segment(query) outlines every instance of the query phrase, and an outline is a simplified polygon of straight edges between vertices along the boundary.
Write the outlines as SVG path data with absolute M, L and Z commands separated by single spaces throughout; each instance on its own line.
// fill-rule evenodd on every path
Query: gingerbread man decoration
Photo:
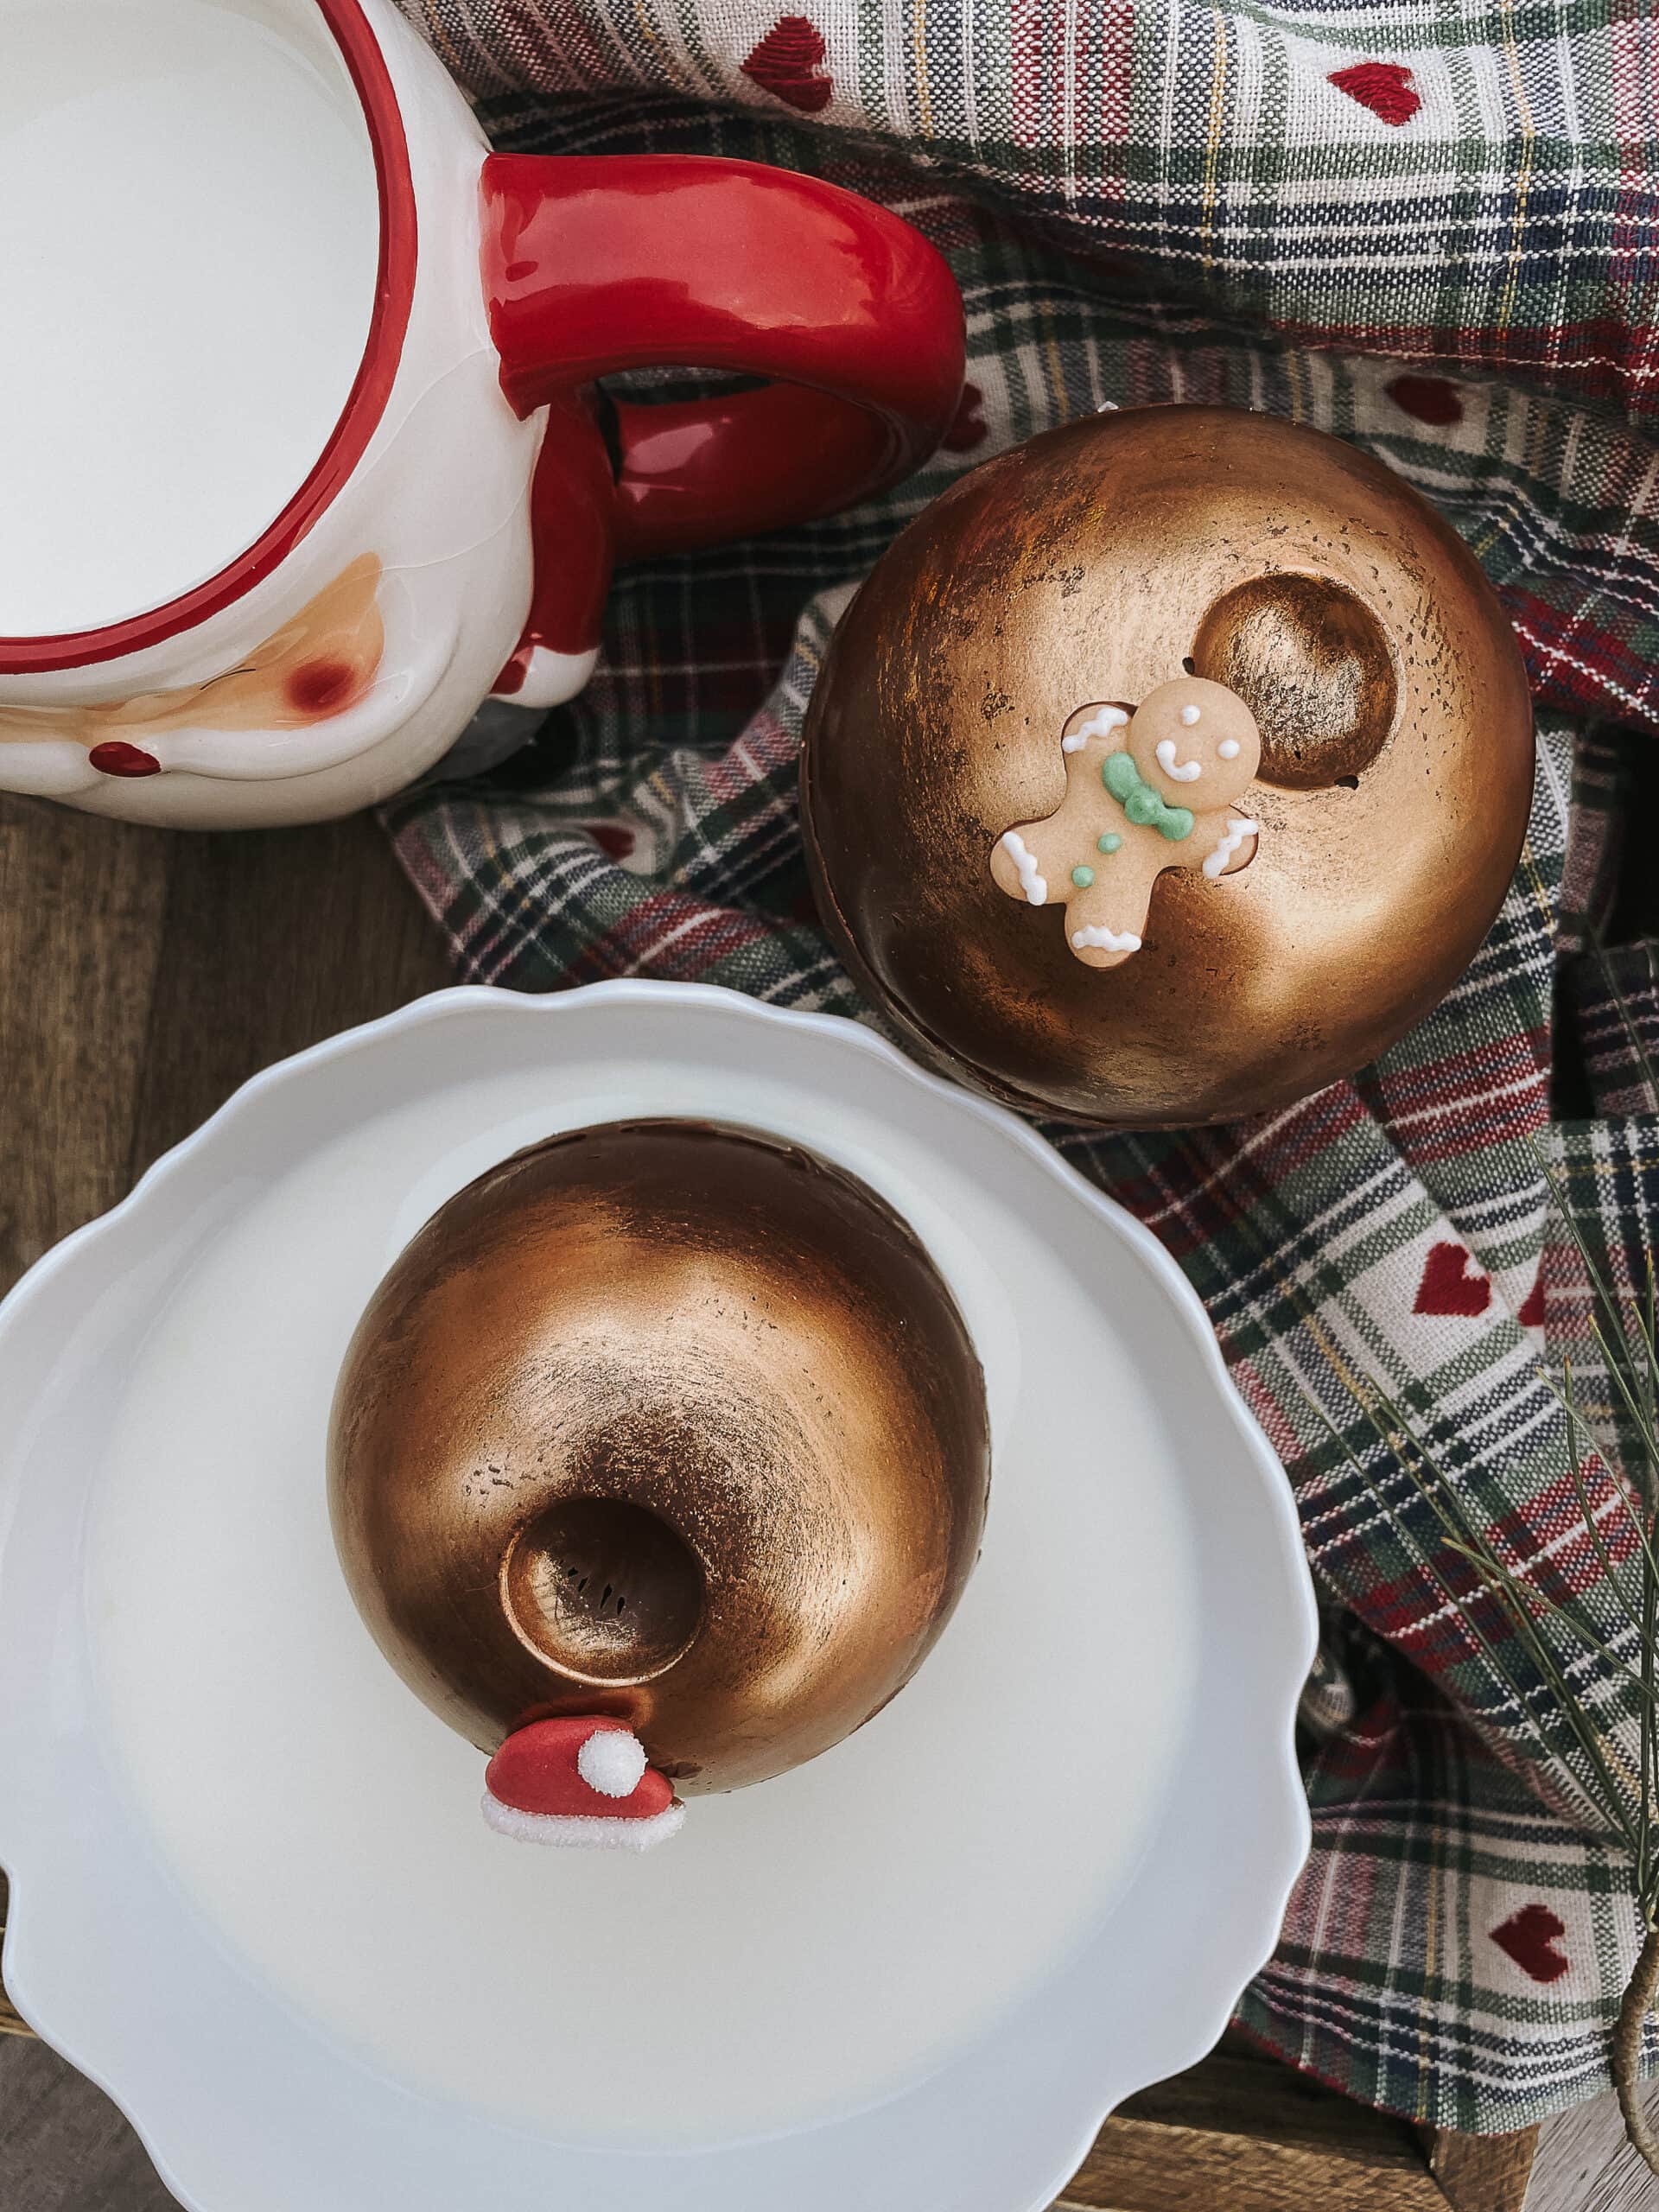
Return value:
M 1243 699 L 1224 685 L 1191 676 L 1163 683 L 1133 712 L 1114 703 L 1094 703 L 1076 710 L 1060 734 L 1067 772 L 1067 795 L 1055 814 L 1007 830 L 992 850 L 991 874 L 1001 890 L 1033 906 L 1064 905 L 1067 942 L 1076 957 L 1092 967 L 1112 967 L 1141 949 L 1154 881 L 1168 868 L 1198 868 L 1211 880 L 1243 868 L 1254 856 L 1259 825 L 1236 810 L 1260 764 L 1260 739 L 1255 719 Z

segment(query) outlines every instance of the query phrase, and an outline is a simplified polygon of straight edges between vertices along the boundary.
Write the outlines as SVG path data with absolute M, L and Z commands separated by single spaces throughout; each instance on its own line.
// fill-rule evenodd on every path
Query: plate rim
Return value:
M 918 1065 L 865 1022 L 845 1015 L 775 1006 L 726 986 L 638 978 L 615 978 L 541 995 L 480 983 L 448 986 L 309 1046 L 254 1073 L 192 1132 L 157 1158 L 124 1198 L 48 1249 L 0 1301 L 0 1357 L 34 1303 L 65 1274 L 100 1262 L 102 1250 L 194 1173 L 198 1159 L 260 1098 L 308 1080 L 319 1067 L 373 1051 L 389 1038 L 469 1014 L 554 1023 L 576 1007 L 619 1004 L 721 1013 L 756 1025 L 813 1033 L 836 1050 L 864 1053 L 918 1090 L 987 1126 L 1066 1191 L 1160 1281 L 1255 1475 L 1284 1573 L 1283 1605 L 1275 1614 L 1285 1707 L 1263 1727 L 1261 1858 L 1255 1915 L 1235 1914 L 1227 1972 L 1170 1992 L 1173 2028 L 1166 2022 L 1160 2042 L 1182 2047 L 1176 2070 L 1202 2058 L 1225 2027 L 1239 1993 L 1274 1953 L 1290 1893 L 1311 1849 L 1312 1821 L 1294 1745 L 1297 1698 L 1318 1649 L 1318 1609 L 1291 1486 L 1284 1468 L 1233 1382 L 1198 1294 L 1152 1230 L 1084 1176 L 1055 1147 L 1014 1112 Z M 114 2024 L 110 2051 L 81 2050 L 86 2031 L 54 2030 L 51 1988 L 34 1984 L 35 1956 L 48 1960 L 50 1904 L 34 1882 L 14 1874 L 4 1955 L 8 1994 L 35 2033 L 108 2095 L 133 2128 L 164 2182 L 189 2212 L 225 2212 L 197 2195 L 154 2137 L 188 2137 L 184 2113 L 152 2115 L 128 2103 L 120 2088 L 122 2029 Z M 1133 2089 L 1114 2087 L 1081 2111 L 1027 2212 L 1039 2212 L 1082 2164 L 1105 2117 Z M 0 1864 L 28 1858 L 27 1817 L 16 1801 L 0 1800 Z M 5 1459 L 0 1457 L 0 1559 L 3 1559 L 15 1498 Z M 784 2138 L 809 2135 L 825 2124 L 818 2120 L 778 2132 Z M 411 2090 L 423 2102 L 441 2102 L 427 2091 Z

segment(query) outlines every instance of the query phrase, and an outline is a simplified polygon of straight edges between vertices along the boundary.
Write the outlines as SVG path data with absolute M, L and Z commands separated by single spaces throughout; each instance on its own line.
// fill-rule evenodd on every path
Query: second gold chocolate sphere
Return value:
M 563 1715 L 616 1718 L 639 1734 L 655 1768 L 687 1795 L 760 1782 L 824 1751 L 866 1720 L 902 1687 L 938 1638 L 977 1558 L 989 1476 L 988 1416 L 978 1359 L 950 1292 L 909 1227 L 862 1183 L 812 1154 L 749 1131 L 683 1121 L 606 1124 L 556 1138 L 486 1174 L 441 1209 L 397 1262 L 365 1314 L 341 1370 L 330 1439 L 331 1502 L 340 1555 L 361 1613 L 387 1657 L 433 1710 L 487 1752 L 524 1723 Z
M 841 624 L 811 702 L 802 762 L 803 822 L 822 916 L 854 972 L 919 1052 L 1011 1104 L 1084 1122 L 1147 1127 L 1234 1118 L 1281 1106 L 1362 1065 L 1434 1006 L 1469 963 L 1499 908 L 1521 849 L 1533 779 L 1532 721 L 1522 669 L 1508 621 L 1469 550 L 1402 479 L 1335 438 L 1236 409 L 1172 405 L 1098 416 L 1048 433 L 974 471 L 925 511 L 880 562 Z M 1052 819 L 1068 799 L 1068 747 L 1185 675 L 1226 687 L 1260 730 L 1261 763 L 1213 868 L 1170 865 L 1153 883 L 1144 924 L 1075 938 L 1076 892 L 1097 902 L 1129 851 L 1079 852 L 1058 885 L 1027 849 L 1024 899 L 993 874 L 998 842 Z

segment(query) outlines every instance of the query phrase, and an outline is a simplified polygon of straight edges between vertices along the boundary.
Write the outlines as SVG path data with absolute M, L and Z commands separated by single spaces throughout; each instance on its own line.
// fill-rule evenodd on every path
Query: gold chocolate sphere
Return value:
M 758 1783 L 825 1751 L 874 1714 L 914 1673 L 946 1622 L 978 1554 L 990 1466 L 983 1377 L 959 1312 L 925 1251 L 893 1210 L 854 1178 L 799 1148 L 740 1129 L 670 1120 L 604 1125 L 556 1138 L 487 1173 L 440 1210 L 398 1258 L 360 1321 L 337 1388 L 330 1442 L 331 1503 L 339 1551 L 359 1607 L 384 1652 L 426 1704 L 487 1752 L 523 1723 L 559 1715 L 615 1717 L 640 1736 L 653 1766 L 686 1794 Z
M 1522 847 L 1534 772 L 1530 702 L 1510 624 L 1466 546 L 1401 478 L 1333 437 L 1239 410 L 1170 405 L 1100 416 L 1045 434 L 967 475 L 912 523 L 872 573 L 839 627 L 810 706 L 801 769 L 804 830 L 822 914 L 853 971 L 919 1052 L 1013 1105 L 1084 1122 L 1141 1127 L 1205 1122 L 1281 1107 L 1357 1068 L 1427 1014 L 1465 967 L 1497 912 Z M 1255 779 L 1236 792 L 1218 760 L 1247 764 L 1259 739 Z

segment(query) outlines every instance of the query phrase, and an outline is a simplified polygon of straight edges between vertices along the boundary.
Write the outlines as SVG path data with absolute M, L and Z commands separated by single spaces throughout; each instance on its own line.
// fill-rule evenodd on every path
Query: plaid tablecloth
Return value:
M 1630 780 L 1659 721 L 1655 296 L 1659 219 L 1659 32 L 1648 1 L 1306 0 L 1300 6 L 1156 0 L 814 1 L 810 17 L 734 0 L 401 0 L 469 87 L 499 143 L 558 151 L 692 150 L 747 156 L 825 175 L 899 207 L 950 256 L 968 302 L 972 393 L 947 450 L 899 493 L 853 515 L 621 579 L 593 686 L 490 776 L 434 784 L 388 810 L 398 851 L 471 977 L 534 990 L 636 974 L 723 982 L 786 1005 L 868 1015 L 816 926 L 798 848 L 794 771 L 804 709 L 837 608 L 899 525 L 964 467 L 1106 400 L 1224 399 L 1319 425 L 1375 451 L 1443 506 L 1497 582 L 1522 641 L 1541 710 L 1540 774 L 1529 843 L 1500 923 L 1446 1006 L 1376 1065 L 1281 1116 L 1197 1136 L 1055 1141 L 1160 1235 L 1204 1297 L 1237 1381 L 1289 1469 L 1325 1612 L 1325 1647 L 1303 1708 L 1315 1841 L 1274 1958 L 1241 2000 L 1240 2019 L 1275 2050 L 1362 2099 L 1445 2126 L 1507 2130 L 1605 2086 L 1606 2031 L 1637 1939 L 1624 1859 L 1589 1807 L 1536 1672 L 1489 1605 L 1494 1667 L 1446 1593 L 1468 1580 L 1428 1510 L 1356 1410 L 1344 1377 L 1370 1373 L 1414 1408 L 1493 1542 L 1540 1581 L 1565 1575 L 1628 1659 L 1563 1471 L 1561 1417 L 1537 1367 L 1573 1350 L 1591 1411 L 1611 1416 L 1588 1352 L 1582 1281 L 1548 1211 L 1536 1144 L 1545 1140 L 1623 1268 L 1659 1188 L 1658 1121 L 1585 932 L 1608 914 Z M 1560 1658 L 1626 1757 L 1632 1713 L 1618 1669 L 1564 1637 Z M 1616 1553 L 1619 1509 L 1593 1464 L 1587 1475 Z M 1645 994 L 1649 965 L 1624 954 L 1626 988 Z M 1349 1447 L 1335 1447 L 1303 1394 L 1325 1407 Z

